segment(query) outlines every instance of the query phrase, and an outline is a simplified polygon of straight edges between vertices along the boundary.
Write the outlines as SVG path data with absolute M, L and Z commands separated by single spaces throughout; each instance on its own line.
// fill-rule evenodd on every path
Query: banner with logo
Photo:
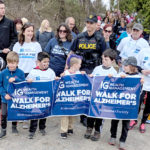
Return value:
M 93 78 L 93 85 L 91 102 L 89 110 L 89 116 L 94 117 L 100 118 L 123 119 L 137 119 L 138 115 L 138 111 L 140 94 L 141 86 L 140 82 L 140 78 L 119 78 L 111 77 L 113 78 L 105 77 L 100 77 L 96 76 L 98 77 Z
M 9 87 L 9 93 L 13 99 L 8 101 L 8 120 L 14 121 L 15 120 L 27 120 L 40 118 L 44 118 L 51 115 L 51 103 L 53 100 L 53 90 L 52 92 L 53 86 L 53 82 L 35 82 L 31 83 L 23 82 L 22 83 L 14 84 L 10 84 Z
M 87 76 L 85 75 L 70 75 L 72 76 L 67 76 L 63 77 L 60 81 L 56 81 L 54 85 L 54 99 L 52 107 L 52 115 L 79 115 L 83 114 L 88 115 L 90 102 L 91 98 L 91 92 L 92 86 L 91 82 Z
M 113 78 L 105 77 L 98 77 L 90 78 L 86 75 L 72 75 L 70 76 L 66 76 L 57 81 L 47 82 L 40 82 L 26 83 L 26 82 L 15 84 L 10 84 L 9 89 L 9 93 L 12 97 L 12 100 L 8 101 L 8 120 L 21 120 L 36 119 L 51 116 L 78 115 L 84 114 L 88 116 L 99 118 L 118 119 L 137 119 L 138 110 L 139 104 L 139 98 L 141 85 L 140 82 L 140 78 L 119 78 L 111 77 Z

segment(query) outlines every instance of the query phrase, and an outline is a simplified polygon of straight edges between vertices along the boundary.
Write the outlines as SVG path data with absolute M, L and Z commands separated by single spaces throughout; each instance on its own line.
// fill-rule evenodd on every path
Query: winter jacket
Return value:
M 23 71 L 17 68 L 15 71 L 9 71 L 9 69 L 7 68 L 3 70 L 0 74 L 0 92 L 1 98 L 3 103 L 7 103 L 7 99 L 6 101 L 5 96 L 8 92 L 9 78 L 13 77 L 15 78 L 15 82 L 20 82 L 25 80 L 25 76 Z
M 18 40 L 17 35 L 17 34 L 14 22 L 13 21 L 9 19 L 4 16 L 2 20 L 0 20 L 0 50 L 3 50 L 5 48 L 9 48 L 11 51 L 14 45 L 17 41 Z M 6 58 L 6 54 L 2 53 L 0 53 L 0 56 L 5 59 Z

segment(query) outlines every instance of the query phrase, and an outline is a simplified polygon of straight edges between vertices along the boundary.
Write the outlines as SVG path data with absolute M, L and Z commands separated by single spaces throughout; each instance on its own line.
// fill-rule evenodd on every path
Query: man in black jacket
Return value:
M 8 19 L 8 18 L 5 17 L 5 6 L 4 2 L 0 0 L 0 70 L 4 69 L 6 65 L 6 57 L 8 52 L 11 51 L 14 45 L 17 41 L 18 40 L 17 38 L 17 34 L 15 26 L 13 21 Z M 0 100 L 0 106 L 1 104 L 1 98 Z
M 15 26 L 13 21 L 5 17 L 5 6 L 4 2 L 0 0 L 0 57 L 1 57 L 5 60 L 6 60 L 6 56 L 9 51 L 11 51 L 14 45 L 17 41 L 17 34 Z
M 100 65 L 101 61 L 101 56 L 103 52 L 106 48 L 106 46 L 104 38 L 101 34 L 97 33 L 96 29 L 97 27 L 97 17 L 94 13 L 93 15 L 89 15 L 86 20 L 86 25 L 87 31 L 84 32 L 78 35 L 76 39 L 75 38 L 71 47 L 71 52 L 69 53 L 75 53 L 83 57 L 82 61 L 81 70 L 87 71 L 86 72 L 87 74 L 91 74 L 93 70 L 96 66 Z

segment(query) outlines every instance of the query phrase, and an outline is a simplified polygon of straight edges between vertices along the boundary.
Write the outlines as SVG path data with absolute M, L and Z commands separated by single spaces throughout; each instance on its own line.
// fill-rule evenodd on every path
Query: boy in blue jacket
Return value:
M 3 70 L 0 74 L 0 93 L 2 101 L 2 109 L 1 111 L 2 115 L 1 124 L 1 128 L 0 139 L 6 136 L 7 119 L 7 100 L 11 100 L 11 98 L 7 91 L 8 86 L 10 82 L 19 82 L 25 80 L 25 76 L 23 71 L 17 68 L 19 60 L 19 57 L 17 53 L 12 51 L 10 52 L 9 52 L 6 59 L 7 63 L 7 68 Z M 18 133 L 17 126 L 17 122 L 12 122 L 12 133 Z

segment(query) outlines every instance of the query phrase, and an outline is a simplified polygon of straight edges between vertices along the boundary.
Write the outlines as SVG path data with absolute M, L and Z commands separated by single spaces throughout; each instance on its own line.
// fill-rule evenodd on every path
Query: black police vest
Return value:
M 96 36 L 98 35 L 93 35 L 91 38 L 85 35 L 87 33 L 83 32 L 85 33 L 81 33 L 78 37 L 78 44 L 76 54 L 77 54 L 83 57 L 82 61 L 82 65 L 81 68 L 86 68 L 88 67 L 93 68 L 98 65 L 100 65 L 101 60 L 101 56 L 100 43 L 99 43 L 100 41 L 100 37 Z M 99 44 L 99 47 L 98 45 Z

